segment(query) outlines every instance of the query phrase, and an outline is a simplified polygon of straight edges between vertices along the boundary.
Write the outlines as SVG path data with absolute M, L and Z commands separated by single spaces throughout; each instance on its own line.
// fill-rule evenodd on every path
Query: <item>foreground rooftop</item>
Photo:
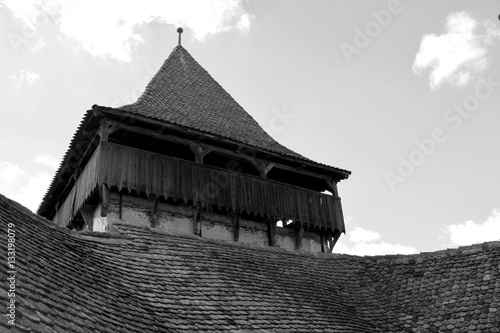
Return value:
M 8 325 L 4 310 L 0 331 L 10 328 L 10 332 L 302 332 L 500 332 L 500 242 L 492 242 L 430 253 L 407 255 L 364 257 L 338 254 L 311 254 L 222 242 L 191 236 L 169 234 L 143 227 L 119 224 L 109 233 L 72 232 L 57 226 L 7 198 L 0 196 L 0 219 L 2 244 L 7 244 L 7 224 L 15 223 L 16 255 L 16 328 Z M 7 291 L 1 288 L 2 299 L 7 300 Z M 4 268 L 1 279 L 6 279 Z

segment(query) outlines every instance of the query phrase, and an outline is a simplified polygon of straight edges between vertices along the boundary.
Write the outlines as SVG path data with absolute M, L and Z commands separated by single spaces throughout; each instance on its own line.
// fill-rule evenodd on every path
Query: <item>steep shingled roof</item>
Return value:
M 160 120 L 213 134 L 252 146 L 289 156 L 307 160 L 308 159 L 281 145 L 265 132 L 257 122 L 241 107 L 180 44 L 174 49 L 148 85 L 145 91 L 136 103 L 120 107 L 119 109 L 146 117 Z
M 76 233 L 58 227 L 0 195 L 0 225 L 4 231 L 8 222 L 15 223 L 17 256 L 16 321 L 18 327 L 10 332 L 117 332 L 407 332 L 439 332 L 478 331 L 498 332 L 500 303 L 500 241 L 434 253 L 405 256 L 360 257 L 347 255 L 317 255 L 296 253 L 273 248 L 262 248 L 219 242 L 196 237 L 173 235 L 140 227 L 118 224 L 116 233 Z M 0 329 L 8 327 L 3 313 Z M 3 245 L 7 243 L 5 231 L 0 236 Z M 1 288 L 1 299 L 7 299 L 6 290 Z M 1 270 L 0 278 L 5 279 L 6 270 Z

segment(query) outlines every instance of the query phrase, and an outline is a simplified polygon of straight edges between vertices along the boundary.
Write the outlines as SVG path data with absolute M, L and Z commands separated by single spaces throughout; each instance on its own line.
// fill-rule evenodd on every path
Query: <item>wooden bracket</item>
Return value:
M 98 132 L 102 143 L 103 142 L 107 142 L 109 138 L 109 135 L 116 131 L 117 130 L 122 126 L 118 123 L 113 122 L 113 123 L 104 120 L 100 122 L 100 126 Z
M 211 147 L 205 147 L 199 146 L 192 144 L 188 145 L 195 156 L 195 162 L 201 164 L 203 164 L 203 160 L 204 156 L 211 152 L 213 148 Z
M 333 196 L 338 197 L 337 183 L 333 181 L 333 179 L 329 176 L 325 176 L 325 180 L 327 185 L 328 190 L 331 192 Z
M 275 165 L 275 163 L 270 163 L 262 162 L 256 159 L 249 157 L 245 157 L 245 159 L 251 163 L 258 171 L 261 178 L 267 178 L 267 174 Z
M 328 246 L 329 253 L 332 253 L 333 251 L 333 249 L 337 242 L 341 234 L 341 232 L 337 230 L 335 230 L 333 236 L 331 235 L 328 236 L 329 248 Z
M 100 193 L 101 213 L 101 217 L 106 217 L 108 214 L 109 209 L 110 195 L 108 187 L 106 184 L 102 184 L 100 188 L 99 195 Z
M 159 198 L 155 196 L 154 196 L 152 200 L 151 213 L 151 220 L 150 218 L 151 226 L 152 228 L 156 228 L 158 225 L 158 214 Z
M 201 236 L 201 217 L 202 207 L 200 203 L 197 204 L 197 205 L 193 207 L 194 211 L 193 220 L 193 233 Z
M 239 236 L 240 220 L 241 214 L 238 209 L 232 217 L 232 220 L 234 236 L 234 241 L 238 241 L 239 240 Z
M 296 227 L 295 232 L 296 230 L 295 239 L 295 249 L 298 250 L 301 248 L 304 231 L 304 226 L 297 222 L 296 223 Z
M 277 222 L 275 221 L 271 221 L 267 223 L 268 229 L 268 236 L 269 246 L 275 246 L 276 244 L 276 228 Z

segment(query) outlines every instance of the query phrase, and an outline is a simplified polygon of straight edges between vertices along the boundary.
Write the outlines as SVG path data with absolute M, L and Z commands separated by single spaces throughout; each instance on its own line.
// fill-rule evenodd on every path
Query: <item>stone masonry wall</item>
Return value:
M 109 211 L 107 217 L 101 217 L 101 206 L 99 205 L 94 212 L 93 231 L 112 231 L 114 222 L 127 223 L 151 228 L 151 215 L 152 201 L 127 195 L 122 195 L 121 220 L 120 216 L 120 194 L 111 192 Z M 174 234 L 188 234 L 193 235 L 193 209 L 159 202 L 157 229 Z M 233 230 L 231 217 L 206 212 L 202 212 L 200 221 L 201 237 L 234 242 Z M 238 242 L 268 247 L 267 224 L 259 222 L 241 219 Z M 295 233 L 292 229 L 276 227 L 276 246 L 293 251 L 295 247 Z M 300 251 L 317 253 L 321 251 L 320 235 L 305 231 L 302 241 Z

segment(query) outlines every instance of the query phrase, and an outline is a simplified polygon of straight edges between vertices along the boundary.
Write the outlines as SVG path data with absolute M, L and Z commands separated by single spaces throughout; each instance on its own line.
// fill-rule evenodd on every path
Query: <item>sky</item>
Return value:
M 352 171 L 350 178 L 339 183 L 347 230 L 335 247 L 334 252 L 360 255 L 403 254 L 434 251 L 500 239 L 500 130 L 500 39 L 500 0 L 387 1 L 279 0 L 192 0 L 172 1 L 63 0 L 41 1 L 0 0 L 0 193 L 36 210 L 85 112 L 95 104 L 114 107 L 134 102 L 177 43 L 176 27 L 183 26 L 182 45 L 278 142 L 313 160 Z

